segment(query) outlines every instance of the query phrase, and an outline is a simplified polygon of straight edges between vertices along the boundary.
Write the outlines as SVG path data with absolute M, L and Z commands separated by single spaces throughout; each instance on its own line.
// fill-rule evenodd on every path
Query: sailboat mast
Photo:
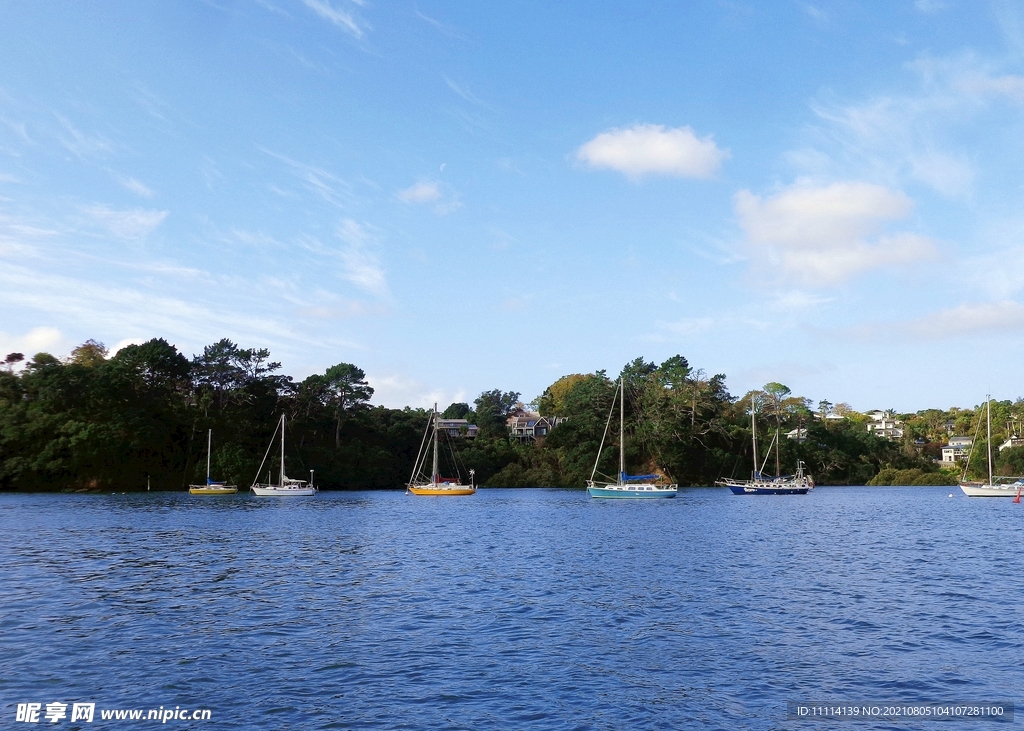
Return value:
M 439 442 L 438 429 L 438 420 L 437 405 L 435 401 L 433 413 L 434 439 L 433 461 L 431 482 L 436 485 L 438 482 L 438 446 Z
M 284 464 L 285 446 L 285 415 L 282 413 L 281 422 L 281 454 L 280 477 L 280 484 L 283 488 L 285 480 L 285 468 Z
M 620 378 L 620 454 L 619 477 L 617 481 L 619 484 L 623 484 L 623 475 L 625 474 L 624 459 L 624 378 Z
M 211 455 L 212 433 L 212 428 L 208 430 L 208 444 L 207 465 L 207 469 L 206 480 L 208 486 L 210 483 L 210 477 Z
M 756 420 L 755 414 L 756 410 L 752 398 L 751 403 L 753 454 L 754 473 L 753 478 L 758 480 L 758 460 L 757 443 Z
M 989 393 L 987 396 L 987 429 L 988 473 L 988 484 L 991 486 L 993 482 L 991 440 L 991 397 Z

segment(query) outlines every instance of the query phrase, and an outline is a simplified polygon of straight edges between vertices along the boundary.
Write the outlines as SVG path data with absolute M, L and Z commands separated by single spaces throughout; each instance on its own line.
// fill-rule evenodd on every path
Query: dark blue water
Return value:
M 425 498 L 393 493 L 321 494 L 313 498 L 194 497 L 183 495 L 0 495 L 0 727 L 13 727 L 18 702 L 96 702 L 96 721 L 78 727 L 121 727 L 99 718 L 99 708 L 210 708 L 211 722 L 168 721 L 173 728 L 549 729 L 818 729 L 836 724 L 786 720 L 786 701 L 1015 701 L 1024 689 L 1024 503 L 947 496 L 953 488 L 823 488 L 803 497 L 732 496 L 726 489 L 684 489 L 676 500 L 597 501 L 580 491 L 486 490 L 467 498 Z M 964 720 L 928 725 L 850 722 L 842 728 L 987 728 L 986 722 Z M 68 719 L 48 727 L 74 728 Z

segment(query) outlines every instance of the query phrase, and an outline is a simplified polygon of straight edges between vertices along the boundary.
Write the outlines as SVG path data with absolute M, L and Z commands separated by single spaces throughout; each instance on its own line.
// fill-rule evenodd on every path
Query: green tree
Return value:
M 354 409 L 365 406 L 374 393 L 374 389 L 367 384 L 364 371 L 353 364 L 341 363 L 328 368 L 324 376 L 324 381 L 331 400 L 335 408 L 335 446 L 340 447 L 340 432 L 342 415 Z
M 472 411 L 467 403 L 461 402 L 463 403 L 453 403 L 448 406 L 441 415 L 444 419 L 460 419 L 467 418 Z
M 519 401 L 520 392 L 503 392 L 499 389 L 482 392 L 475 402 L 476 419 L 479 430 L 479 436 L 485 438 L 506 438 L 508 434 L 506 423 L 508 417 Z

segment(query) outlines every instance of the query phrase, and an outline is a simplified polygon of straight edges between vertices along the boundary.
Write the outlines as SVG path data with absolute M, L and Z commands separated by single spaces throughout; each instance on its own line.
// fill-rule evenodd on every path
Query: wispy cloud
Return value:
M 144 238 L 159 226 L 169 216 L 169 211 L 139 209 L 117 210 L 101 204 L 81 207 L 82 212 L 96 224 L 118 238 L 130 240 Z
M 381 298 L 389 297 L 390 295 L 385 273 L 376 256 L 368 250 L 371 237 L 366 227 L 351 219 L 342 220 L 337 231 L 338 237 L 349 246 L 340 252 L 343 267 L 342 276 L 364 291 Z
M 150 198 L 154 197 L 154 191 L 136 178 L 116 175 L 118 182 L 127 190 L 141 197 Z
M 429 203 L 437 200 L 441 198 L 442 194 L 438 183 L 430 181 L 421 181 L 399 192 L 398 196 L 401 201 L 408 203 Z
M 415 16 L 426 22 L 448 37 L 460 40 L 466 39 L 457 31 L 455 27 L 444 23 L 426 15 L 418 10 L 414 11 Z
M 972 52 L 941 58 L 923 56 L 907 64 L 906 68 L 917 75 L 919 87 L 906 93 L 877 96 L 854 103 L 838 104 L 833 101 L 817 101 L 811 107 L 825 126 L 810 129 L 814 142 L 789 153 L 788 158 L 801 173 L 817 175 L 827 172 L 843 177 L 865 177 L 899 186 L 911 181 L 920 181 L 948 199 L 967 198 L 973 194 L 978 174 L 974 150 L 966 147 L 964 141 L 977 136 L 959 134 L 981 115 L 1008 101 L 1016 105 L 1024 103 L 1024 76 L 999 72 L 997 63 L 984 60 Z M 1013 109 L 1014 120 L 1019 114 L 1019 109 Z
M 433 204 L 434 211 L 440 215 L 445 215 L 460 209 L 463 205 L 457 193 L 449 191 L 446 195 L 440 183 L 433 181 L 421 181 L 399 192 L 397 197 L 403 202 L 409 204 Z
M 465 100 L 477 105 L 490 109 L 490 105 L 480 99 L 471 92 L 463 85 L 458 84 L 448 77 L 443 76 L 445 82 L 452 91 Z
M 286 164 L 291 170 L 293 174 L 301 180 L 307 189 L 329 203 L 340 208 L 348 208 L 353 199 L 350 184 L 324 169 L 317 166 L 299 162 L 288 157 L 259 146 L 262 152 Z
M 63 115 L 55 115 L 64 129 L 64 133 L 57 136 L 64 147 L 80 158 L 93 157 L 101 157 L 111 154 L 114 150 L 114 143 L 102 135 L 98 134 L 87 134 L 79 130 Z
M 339 9 L 330 4 L 327 0 L 303 0 L 304 4 L 312 10 L 319 16 L 359 39 L 363 37 L 365 28 L 369 27 L 366 23 L 361 24 L 352 14 Z
M 998 334 L 1005 335 L 1024 333 L 1024 304 L 1009 299 L 996 302 L 965 304 L 939 311 L 906 322 L 872 323 L 851 328 L 843 333 L 863 340 L 882 341 L 890 340 L 894 337 L 922 341 L 937 341 Z
M 879 268 L 903 265 L 935 255 L 935 244 L 926 237 L 907 232 L 879 235 L 886 222 L 906 218 L 914 206 L 905 194 L 872 184 L 853 182 L 844 182 L 822 187 L 794 185 L 766 199 L 741 189 L 734 197 L 735 209 L 754 259 L 773 265 L 765 271 L 777 270 L 789 283 L 813 287 L 827 286 L 844 281 L 855 275 Z
M 942 0 L 916 0 L 914 4 L 915 7 L 919 12 L 927 14 L 936 13 L 946 8 L 948 4 Z
M 710 178 L 716 174 L 724 160 L 731 156 L 729 151 L 720 149 L 709 135 L 699 139 L 691 127 L 667 128 L 661 125 L 641 124 L 628 128 L 615 128 L 599 134 L 579 148 L 576 154 L 577 159 L 590 167 L 618 170 L 634 181 L 647 174 L 653 174 L 695 178 Z
M 272 319 L 238 312 L 237 308 L 219 307 L 175 297 L 166 289 L 158 291 L 134 287 L 130 284 L 86 280 L 7 263 L 0 270 L 0 303 L 27 308 L 64 323 L 75 323 L 94 332 L 128 333 L 135 337 L 154 332 L 169 338 L 183 337 L 189 340 L 208 341 L 221 337 L 226 332 L 255 339 L 271 338 L 280 342 L 296 342 L 294 328 Z
M 296 314 L 301 317 L 319 320 L 341 320 L 359 317 L 372 316 L 380 316 L 388 314 L 389 308 L 383 304 L 351 299 L 339 299 L 328 304 L 322 304 L 315 306 L 303 306 L 296 309 Z M 318 299 L 323 300 L 329 296 L 325 293 L 320 293 Z

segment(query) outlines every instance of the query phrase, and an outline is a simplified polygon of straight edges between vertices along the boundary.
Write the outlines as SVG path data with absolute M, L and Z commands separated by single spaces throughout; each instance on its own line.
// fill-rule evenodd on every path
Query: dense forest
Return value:
M 161 338 L 110 353 L 100 342 L 87 341 L 63 360 L 43 352 L 27 360 L 19 352 L 8 355 L 0 372 L 0 490 L 181 490 L 205 479 L 207 429 L 213 430 L 212 475 L 245 487 L 252 483 L 281 413 L 288 418 L 287 464 L 290 475 L 303 478 L 314 469 L 318 486 L 325 489 L 401 488 L 407 481 L 430 415 L 422 409 L 390 409 L 369 404 L 373 391 L 360 368 L 344 362 L 298 382 L 282 374 L 267 349 L 243 349 L 225 338 L 190 359 Z M 939 449 L 950 434 L 973 435 L 977 432 L 979 409 L 926 410 L 913 414 L 891 414 L 903 422 L 903 437 L 892 441 L 869 432 L 870 417 L 837 404 L 794 396 L 786 386 L 775 382 L 737 398 L 727 392 L 724 375 L 708 376 L 677 355 L 658 365 L 638 357 L 613 377 L 603 371 L 561 377 L 525 408 L 518 393 L 496 389 L 482 393 L 473 403 L 450 404 L 443 415 L 466 419 L 480 427 L 476 438 L 451 438 L 457 458 L 446 470 L 474 468 L 478 485 L 582 487 L 594 465 L 620 377 L 625 382 L 625 451 L 628 471 L 655 472 L 680 485 L 709 485 L 723 476 L 747 477 L 752 469 L 750 410 L 757 410 L 760 442 L 780 445 L 770 459 L 789 472 L 800 458 L 820 484 L 951 484 L 955 478 L 936 464 Z M 524 442 L 510 437 L 506 419 L 529 407 L 560 422 L 545 437 Z M 1024 402 L 993 402 L 993 443 L 1020 429 Z M 1024 474 L 1024 446 L 998 452 L 1001 474 Z M 604 444 L 598 468 L 607 475 L 617 471 L 618 435 L 614 428 Z M 985 452 L 983 429 L 976 444 L 977 455 Z M 974 459 L 971 470 L 984 471 L 984 459 Z M 795 428 L 802 440 L 784 437 Z

